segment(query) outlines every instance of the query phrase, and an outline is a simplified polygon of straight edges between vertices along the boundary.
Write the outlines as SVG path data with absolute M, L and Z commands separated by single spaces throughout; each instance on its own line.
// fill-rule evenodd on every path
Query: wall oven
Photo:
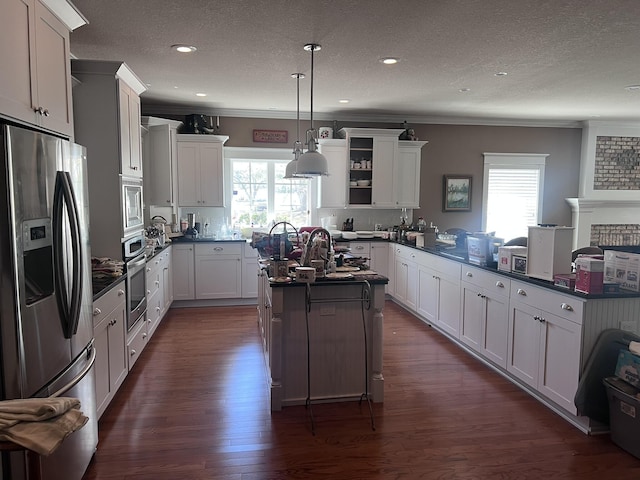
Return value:
M 126 280 L 127 292 L 126 298 L 127 308 L 127 331 L 130 331 L 145 314 L 147 305 L 146 294 L 146 255 L 143 253 L 136 257 L 127 261 L 126 264 L 127 276 Z
M 140 232 L 144 229 L 143 206 L 143 192 L 142 179 L 120 175 L 122 198 L 122 213 L 123 231 L 122 237 L 123 239 L 134 233 Z

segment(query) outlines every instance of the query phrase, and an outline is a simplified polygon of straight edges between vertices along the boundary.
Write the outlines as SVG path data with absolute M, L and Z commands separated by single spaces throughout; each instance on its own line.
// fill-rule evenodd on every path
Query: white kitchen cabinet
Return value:
M 458 338 L 460 334 L 460 286 L 461 264 L 457 262 L 433 255 L 427 254 L 421 254 L 418 258 L 418 302 L 417 309 L 418 313 L 453 337 Z
M 260 272 L 258 260 L 257 250 L 251 247 L 249 243 L 246 243 L 242 245 L 243 256 L 242 265 L 242 298 L 257 298 L 258 294 L 258 276 Z
M 196 299 L 217 299 L 240 298 L 242 294 L 242 244 L 236 243 L 215 242 L 195 244 L 195 273 Z
M 396 207 L 416 208 L 420 208 L 420 176 L 422 147 L 429 142 L 419 141 L 399 141 L 395 167 L 395 186 L 394 195 Z
M 120 283 L 94 301 L 93 310 L 94 331 L 96 354 L 95 368 L 96 374 L 96 399 L 98 418 L 102 415 L 126 377 L 128 370 L 126 343 L 126 315 L 124 283 Z
M 418 285 L 418 266 L 416 256 L 416 251 L 406 246 L 396 245 L 395 264 L 394 272 L 395 288 L 394 293 L 397 300 L 409 308 L 415 311 L 417 307 Z
M 147 261 L 146 270 L 147 300 L 147 309 L 146 316 L 148 337 L 151 338 L 165 314 L 171 302 L 171 292 L 172 286 L 170 270 L 171 256 L 171 247 L 169 247 Z
M 194 244 L 189 243 L 181 244 L 177 243 L 172 245 L 172 271 L 173 293 L 174 300 L 191 300 L 195 299 L 195 285 L 194 262 L 195 257 L 194 253 Z
M 348 169 L 347 144 L 345 140 L 339 139 L 321 139 L 319 142 L 319 151 L 327 158 L 329 176 L 318 178 L 319 187 L 318 190 L 318 208 L 344 208 L 347 203 Z
M 73 120 L 69 44 L 69 32 L 86 23 L 82 16 L 66 2 L 55 3 L 49 2 L 49 9 L 37 0 L 3 0 L 0 22 L 0 62 L 5 73 L 0 84 L 0 114 L 59 133 L 73 139 Z
M 140 102 L 139 96 L 136 90 L 128 85 L 124 79 L 119 79 L 118 86 L 120 137 L 121 154 L 120 158 L 121 162 L 121 173 L 128 176 L 142 178 L 143 174 L 142 153 L 141 147 Z
M 173 261 L 172 263 L 173 256 L 172 252 L 173 246 L 170 246 L 164 253 L 165 256 L 161 265 L 162 271 L 163 298 L 164 302 L 163 309 L 163 315 L 167 313 L 174 299 L 173 288 L 173 273 L 172 269 Z
M 529 284 L 513 281 L 510 300 L 510 310 L 507 371 L 571 413 L 577 413 L 574 401 L 580 375 L 581 359 L 582 325 L 577 321 L 582 319 L 583 304 L 579 298 L 544 290 Z M 557 315 L 550 312 L 551 308 L 556 308 Z
M 389 251 L 390 245 L 386 242 L 371 242 L 370 249 L 370 260 L 369 265 L 372 270 L 384 276 L 389 277 Z M 387 289 L 385 285 L 385 292 L 388 293 Z
M 224 207 L 223 146 L 229 137 L 217 135 L 183 135 L 177 135 L 178 185 L 178 204 L 182 207 Z
M 145 347 L 148 341 L 148 321 L 139 321 L 127 335 L 127 354 L 128 370 L 131 371 Z
M 487 359 L 503 368 L 506 368 L 507 350 L 507 337 L 508 329 L 510 280 L 504 276 L 495 274 L 474 267 L 464 266 L 462 276 L 463 280 L 461 285 L 462 295 L 462 308 L 461 317 L 460 340 Z
M 183 123 L 175 121 L 153 117 L 142 117 L 142 123 L 147 129 L 147 133 L 144 138 L 143 149 L 144 191 L 146 205 L 170 207 L 176 205 L 177 189 L 177 128 Z

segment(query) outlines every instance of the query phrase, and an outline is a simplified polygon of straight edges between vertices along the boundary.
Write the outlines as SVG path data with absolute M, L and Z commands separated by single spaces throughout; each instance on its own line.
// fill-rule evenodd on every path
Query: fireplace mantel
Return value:
M 592 225 L 619 225 L 640 224 L 640 200 L 628 199 L 611 199 L 573 198 L 567 198 L 566 200 L 572 208 L 572 224 L 575 228 L 574 233 L 574 248 L 577 248 L 590 245 L 591 241 Z

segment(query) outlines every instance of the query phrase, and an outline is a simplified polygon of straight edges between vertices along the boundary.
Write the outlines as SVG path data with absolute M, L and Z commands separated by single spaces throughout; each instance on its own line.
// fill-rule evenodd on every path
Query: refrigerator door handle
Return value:
M 96 348 L 91 344 L 89 353 L 91 355 L 87 364 L 74 378 L 61 388 L 49 396 L 52 397 L 58 397 L 62 396 L 71 389 L 83 379 L 91 369 L 95 363 L 96 357 Z
M 69 173 L 62 171 L 57 171 L 53 201 L 53 229 L 55 249 L 54 256 L 54 261 L 56 269 L 57 291 L 57 300 L 63 324 L 62 326 L 65 338 L 71 338 L 77 331 L 80 316 L 82 292 L 82 259 L 79 218 L 74 194 Z M 64 265 L 63 244 L 62 240 L 65 233 L 63 227 L 63 210 L 66 205 L 72 244 L 73 259 L 72 264 L 72 279 L 70 304 L 68 300 L 68 288 Z

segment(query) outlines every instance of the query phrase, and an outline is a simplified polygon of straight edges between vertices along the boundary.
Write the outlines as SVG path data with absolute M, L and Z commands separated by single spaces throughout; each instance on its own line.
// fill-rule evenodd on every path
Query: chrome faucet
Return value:
M 311 251 L 313 243 L 313 239 L 319 234 L 323 234 L 327 237 L 328 247 L 327 255 L 329 255 L 332 250 L 332 243 L 331 236 L 328 230 L 321 228 L 317 228 L 310 232 L 309 238 L 305 246 L 305 251 L 302 266 L 310 266 L 310 259 Z

